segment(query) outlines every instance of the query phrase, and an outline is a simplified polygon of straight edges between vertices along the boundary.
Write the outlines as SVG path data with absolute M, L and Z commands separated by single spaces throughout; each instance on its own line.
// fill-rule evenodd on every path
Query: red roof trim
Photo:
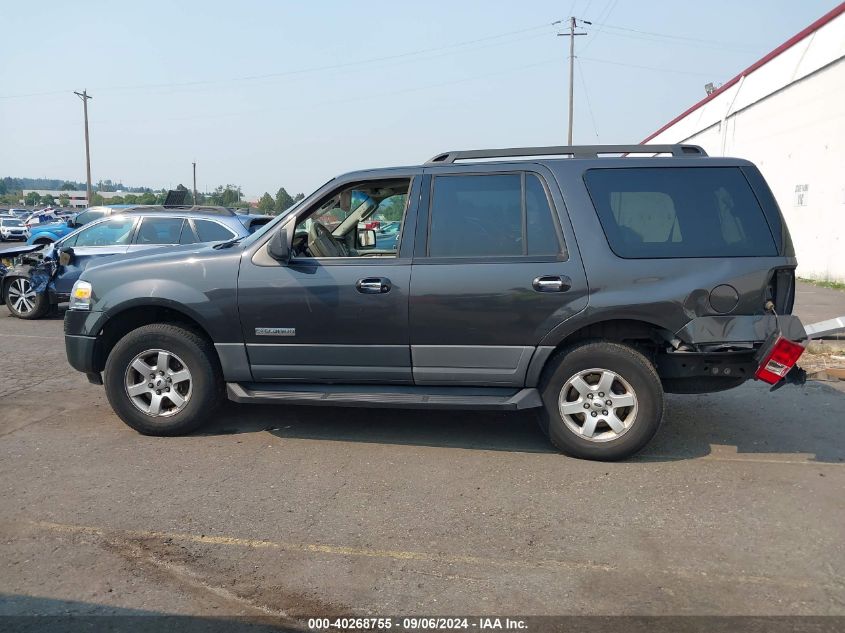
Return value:
M 663 126 L 640 142 L 640 144 L 645 144 L 682 119 L 722 93 L 738 82 L 742 77 L 750 74 L 802 40 L 826 24 L 845 12 L 845 1 L 824 15 L 730 80 Z

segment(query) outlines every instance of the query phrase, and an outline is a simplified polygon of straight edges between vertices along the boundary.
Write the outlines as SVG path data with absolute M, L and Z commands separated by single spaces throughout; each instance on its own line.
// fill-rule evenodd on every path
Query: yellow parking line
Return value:
M 558 569 L 624 573 L 631 571 L 602 563 L 569 561 L 558 559 L 525 559 L 519 560 L 401 550 L 384 550 L 325 544 L 293 543 L 237 537 L 141 530 L 122 530 L 40 521 L 32 521 L 30 525 L 54 532 L 72 534 L 88 534 L 106 538 L 165 539 L 194 543 L 254 548 L 275 549 L 286 551 L 407 561 L 429 562 L 443 564 L 465 564 L 512 569 Z M 792 588 L 812 588 L 841 590 L 845 579 L 839 576 L 828 577 L 823 580 L 712 572 L 676 567 L 667 567 L 651 572 L 697 582 L 765 585 Z
M 177 540 L 196 543 L 257 548 L 266 548 L 333 555 L 350 556 L 456 564 L 470 564 L 511 568 L 533 568 L 552 567 L 601 571 L 613 571 L 613 566 L 595 563 L 557 560 L 522 560 L 500 559 L 461 555 L 439 554 L 426 552 L 395 550 L 384 550 L 324 544 L 292 543 L 246 538 L 141 530 L 110 530 L 94 527 L 37 521 L 30 524 L 55 532 L 77 534 L 90 534 L 104 537 L 119 536 L 141 539 L 149 538 Z

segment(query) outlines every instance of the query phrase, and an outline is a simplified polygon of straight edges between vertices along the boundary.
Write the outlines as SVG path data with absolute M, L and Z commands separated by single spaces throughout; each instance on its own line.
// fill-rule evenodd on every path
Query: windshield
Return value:
M 245 247 L 260 239 L 266 233 L 273 230 L 275 227 L 279 227 L 284 220 L 294 211 L 300 207 L 305 201 L 310 199 L 311 195 L 295 203 L 283 211 L 277 216 L 267 223 L 260 227 L 253 233 L 239 242 Z M 321 189 L 335 179 L 331 179 L 324 184 Z
M 12 226 L 19 227 L 23 226 L 23 224 L 20 219 L 3 219 L 2 221 L 2 225 L 5 226 Z

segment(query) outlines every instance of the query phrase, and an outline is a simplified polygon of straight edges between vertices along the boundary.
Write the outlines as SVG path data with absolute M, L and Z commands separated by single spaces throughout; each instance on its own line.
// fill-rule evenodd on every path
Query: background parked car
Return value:
M 50 208 L 43 209 L 40 209 L 33 212 L 24 220 L 24 224 L 29 227 L 40 224 L 60 221 L 60 218 L 56 214 L 54 210 Z
M 5 271 L 0 266 L 0 301 L 5 301 L 12 315 L 24 319 L 36 319 L 45 316 L 50 308 L 68 300 L 73 284 L 88 266 L 109 256 L 129 256 L 133 253 L 150 249 L 230 240 L 248 235 L 251 231 L 243 216 L 214 213 L 215 207 L 206 207 L 203 213 L 189 209 L 167 210 L 160 207 L 151 207 L 145 210 L 111 214 L 88 223 L 52 244 L 27 246 L 2 252 L 5 257 L 18 256 L 21 262 Z M 262 223 L 270 216 L 259 216 L 253 219 Z
M 21 219 L 13 216 L 0 217 L 0 241 L 15 240 L 27 240 L 29 233 L 27 228 L 24 224 Z

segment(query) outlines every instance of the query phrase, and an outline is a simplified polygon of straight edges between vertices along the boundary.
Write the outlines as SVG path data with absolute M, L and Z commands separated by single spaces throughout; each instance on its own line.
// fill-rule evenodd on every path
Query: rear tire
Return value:
M 32 288 L 31 281 L 24 277 L 16 277 L 6 283 L 5 292 L 6 305 L 13 316 L 26 320 L 33 320 L 40 319 L 48 313 L 50 308 L 50 302 L 48 296 L 44 293 L 36 293 Z
M 142 434 L 157 436 L 171 436 L 187 434 L 199 428 L 220 405 L 225 392 L 221 369 L 213 345 L 206 339 L 193 331 L 174 324 L 158 323 L 140 327 L 120 339 L 109 354 L 104 371 L 104 383 L 107 397 L 114 411 L 126 424 Z
M 624 344 L 604 341 L 587 341 L 564 349 L 550 359 L 541 379 L 540 392 L 544 405 L 539 414 L 540 426 L 555 447 L 571 456 L 590 460 L 611 461 L 627 458 L 642 449 L 657 432 L 664 413 L 664 395 L 660 380 L 652 363 L 638 351 Z

